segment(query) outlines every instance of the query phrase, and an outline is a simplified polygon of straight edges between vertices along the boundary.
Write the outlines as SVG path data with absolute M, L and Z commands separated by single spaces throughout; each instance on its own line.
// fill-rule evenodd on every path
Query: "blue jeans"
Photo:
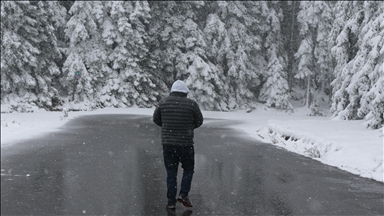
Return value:
M 177 184 L 177 175 L 179 162 L 181 163 L 183 170 L 183 174 L 181 183 L 181 187 L 179 195 L 187 196 L 191 188 L 191 184 L 194 171 L 194 146 L 188 146 L 185 147 L 181 146 L 171 146 L 163 145 L 163 150 L 164 162 L 167 173 L 167 192 L 168 204 L 176 204 Z

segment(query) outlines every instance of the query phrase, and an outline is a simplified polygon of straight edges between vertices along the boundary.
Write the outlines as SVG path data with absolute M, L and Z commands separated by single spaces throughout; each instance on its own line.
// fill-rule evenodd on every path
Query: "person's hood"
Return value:
M 189 93 L 189 89 L 188 88 L 184 82 L 180 80 L 178 80 L 174 82 L 171 89 L 171 92 L 180 92 L 188 94 Z

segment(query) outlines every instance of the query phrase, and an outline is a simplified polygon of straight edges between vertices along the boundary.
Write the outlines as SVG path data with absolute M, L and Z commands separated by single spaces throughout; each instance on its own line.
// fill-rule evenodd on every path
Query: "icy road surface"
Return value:
M 2 149 L 1 156 L 1 215 L 8 215 L 160 215 L 168 215 L 165 209 L 166 199 L 165 176 L 160 139 L 160 128 L 153 124 L 150 117 L 129 115 L 90 115 L 71 120 L 58 132 L 24 141 L 18 144 Z M 195 206 L 189 209 L 177 203 L 176 215 L 339 215 L 384 215 L 384 185 L 379 182 L 359 177 L 310 159 L 267 144 L 259 143 L 239 132 L 225 128 L 225 124 L 236 124 L 236 121 L 212 120 L 207 119 L 203 126 L 195 131 L 195 171 L 190 197 Z

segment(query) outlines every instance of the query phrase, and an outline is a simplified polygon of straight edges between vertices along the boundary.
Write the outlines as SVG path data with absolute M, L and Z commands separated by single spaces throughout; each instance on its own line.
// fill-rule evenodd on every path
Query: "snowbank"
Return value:
M 383 182 L 383 137 L 382 130 L 369 130 L 364 128 L 364 121 L 345 121 L 313 120 L 281 121 L 271 120 L 263 129 L 258 132 L 258 135 L 268 142 L 272 143 L 288 150 L 320 161 L 325 164 L 338 167 L 343 170 L 365 177 L 374 179 Z

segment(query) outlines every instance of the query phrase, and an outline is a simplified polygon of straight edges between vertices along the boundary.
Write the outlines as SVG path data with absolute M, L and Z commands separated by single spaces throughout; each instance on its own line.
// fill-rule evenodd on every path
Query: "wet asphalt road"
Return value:
M 70 121 L 59 131 L 21 142 L 12 147 L 1 150 L 1 215 L 165 215 L 169 214 L 165 209 L 166 200 L 165 173 L 160 142 L 160 128 L 153 124 L 150 117 L 129 115 L 93 115 L 78 118 Z M 225 128 L 225 124 L 235 124 L 236 122 L 217 120 L 206 120 L 205 124 L 195 131 L 196 166 L 190 197 L 195 206 L 189 209 L 177 203 L 176 215 L 384 215 L 384 184 L 375 181 L 358 177 L 302 156 L 250 139 L 240 132 Z

